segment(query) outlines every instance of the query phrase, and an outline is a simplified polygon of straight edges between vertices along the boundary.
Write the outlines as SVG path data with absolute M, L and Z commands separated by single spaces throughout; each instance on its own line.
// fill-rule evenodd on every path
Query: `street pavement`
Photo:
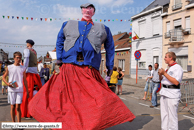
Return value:
M 143 96 L 144 92 L 145 79 L 138 80 L 138 82 L 136 85 L 136 80 L 125 77 L 124 80 L 122 87 L 123 87 L 123 93 L 122 95 L 118 95 L 128 108 L 133 112 L 136 117 L 134 121 L 132 122 L 128 122 L 115 126 L 105 129 L 108 130 L 160 130 L 161 128 L 160 110 L 160 106 L 154 108 L 150 108 L 151 102 L 147 100 L 146 101 L 140 100 Z M 194 116 L 190 113 L 189 113 L 187 108 L 186 108 L 182 111 L 178 113 L 179 125 L 179 130 L 194 130 Z M 11 122 L 10 111 L 10 106 L 7 102 L 7 96 L 0 93 L 0 123 L 3 122 Z M 22 118 L 22 122 L 38 122 L 34 119 L 29 119 L 31 120 L 23 119 Z M 179 106 L 179 110 L 182 110 L 180 109 L 184 107 L 180 104 Z M 159 104 L 159 99 L 160 97 L 158 94 L 158 102 Z

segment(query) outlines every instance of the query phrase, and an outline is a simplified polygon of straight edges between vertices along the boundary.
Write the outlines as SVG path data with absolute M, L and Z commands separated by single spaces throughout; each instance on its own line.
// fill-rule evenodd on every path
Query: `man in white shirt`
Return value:
M 162 68 L 158 71 L 163 88 L 160 90 L 161 100 L 160 98 L 161 116 L 161 124 L 162 130 L 178 130 L 178 116 L 177 114 L 179 101 L 181 97 L 180 84 L 182 80 L 183 74 L 183 70 L 181 66 L 176 63 L 176 56 L 174 52 L 167 52 L 164 59 L 166 64 L 168 64 L 169 68 L 165 70 Z
M 40 72 L 43 67 L 44 67 L 42 61 L 42 59 L 39 59 L 38 68 L 38 72 Z
M 152 76 L 153 78 L 153 74 L 152 65 L 149 65 L 148 68 L 149 69 L 147 78 L 146 79 L 146 84 L 144 89 L 145 93 L 144 91 L 144 98 L 143 96 L 142 100 L 146 100 L 147 90 L 148 92 L 148 85 L 149 87 L 149 93 L 151 94 L 152 93 L 151 90 L 151 85 L 150 85 L 152 81 L 151 80 Z M 151 97 L 150 98 L 151 100 Z
M 151 104 L 150 108 L 153 108 L 158 106 L 157 101 L 157 93 L 158 87 L 160 83 L 159 75 L 158 72 L 159 68 L 159 64 L 157 63 L 155 63 L 154 66 L 153 74 L 151 87 L 152 95 L 152 99 L 151 97 L 152 106 Z

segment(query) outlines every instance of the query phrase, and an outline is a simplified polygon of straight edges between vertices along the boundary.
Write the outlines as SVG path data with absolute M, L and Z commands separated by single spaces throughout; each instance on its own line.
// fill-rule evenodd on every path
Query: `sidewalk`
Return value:
M 145 87 L 146 81 L 145 79 L 138 79 L 137 84 L 136 83 L 136 79 L 133 79 L 128 77 L 124 77 L 123 80 L 123 85 L 126 85 L 131 86 L 144 88 Z

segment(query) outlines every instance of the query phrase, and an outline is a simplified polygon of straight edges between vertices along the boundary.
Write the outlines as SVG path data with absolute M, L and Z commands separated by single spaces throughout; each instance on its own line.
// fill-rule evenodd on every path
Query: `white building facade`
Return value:
M 159 64 L 159 68 L 163 67 L 162 66 L 162 44 L 163 46 L 162 39 L 163 35 L 162 26 L 163 25 L 162 18 L 161 16 L 163 7 L 162 6 L 158 6 L 156 7 L 142 12 L 132 17 L 132 37 L 136 36 L 137 33 L 138 37 L 140 38 L 132 41 L 131 58 L 131 78 L 136 78 L 136 68 L 137 62 L 134 55 L 135 51 L 138 50 L 141 52 L 141 57 L 139 61 L 138 59 L 138 78 L 140 79 L 144 79 L 147 77 L 148 71 L 148 66 L 151 65 L 154 70 L 154 64 L 157 63 Z

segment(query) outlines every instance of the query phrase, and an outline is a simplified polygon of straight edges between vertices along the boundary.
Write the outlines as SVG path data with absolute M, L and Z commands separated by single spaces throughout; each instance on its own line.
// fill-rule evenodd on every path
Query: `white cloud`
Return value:
M 53 6 L 53 12 L 57 13 L 59 16 L 59 17 L 72 18 L 70 19 L 76 18 L 74 19 L 82 18 L 82 16 L 81 9 L 78 7 L 69 7 L 68 5 L 68 7 L 64 5 L 57 4 Z
M 94 3 L 98 3 L 96 4 L 110 6 L 115 5 L 120 6 L 125 5 L 129 3 L 131 4 L 135 1 L 133 0 L 97 0 L 99 1 L 93 0 L 89 0 L 89 2 Z

